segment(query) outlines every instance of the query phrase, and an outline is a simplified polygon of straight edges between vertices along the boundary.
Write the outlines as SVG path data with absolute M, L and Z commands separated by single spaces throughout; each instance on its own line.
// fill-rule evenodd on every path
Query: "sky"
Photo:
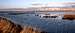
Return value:
M 25 8 L 35 6 L 33 5 L 31 4 L 46 4 L 50 2 L 75 2 L 75 0 L 0 0 L 0 8 Z

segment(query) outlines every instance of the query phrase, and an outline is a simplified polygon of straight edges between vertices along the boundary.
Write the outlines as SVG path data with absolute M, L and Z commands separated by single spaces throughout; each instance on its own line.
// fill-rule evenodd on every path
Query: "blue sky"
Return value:
M 38 3 L 45 4 L 51 2 L 75 2 L 75 0 L 0 0 L 0 8 L 22 8 L 31 7 L 33 3 Z

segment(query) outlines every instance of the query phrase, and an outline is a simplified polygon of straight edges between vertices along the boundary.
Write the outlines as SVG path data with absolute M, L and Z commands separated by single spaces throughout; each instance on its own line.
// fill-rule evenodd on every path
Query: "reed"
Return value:
M 12 21 L 7 19 L 7 18 L 0 17 L 0 33 L 42 33 L 42 31 L 39 29 L 35 27 L 30 26 L 26 26 L 22 27 L 21 25 L 13 23 Z M 43 32 L 43 33 L 44 33 L 45 32 Z

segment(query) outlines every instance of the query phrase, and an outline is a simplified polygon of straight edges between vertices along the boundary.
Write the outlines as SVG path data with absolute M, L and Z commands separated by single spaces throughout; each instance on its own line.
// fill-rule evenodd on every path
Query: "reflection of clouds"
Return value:
M 50 14 L 64 14 L 64 12 L 47 12 Z

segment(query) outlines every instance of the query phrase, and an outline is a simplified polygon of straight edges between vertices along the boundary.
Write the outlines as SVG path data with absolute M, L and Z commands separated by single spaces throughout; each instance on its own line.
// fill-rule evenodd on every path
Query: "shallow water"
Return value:
M 68 20 L 56 19 L 40 19 L 40 17 L 36 16 L 34 15 L 36 14 L 22 14 L 18 15 L 0 15 L 1 16 L 11 19 L 12 21 L 16 21 L 14 23 L 22 25 L 26 25 L 40 28 L 42 30 L 46 31 L 50 33 L 75 33 L 75 20 Z

